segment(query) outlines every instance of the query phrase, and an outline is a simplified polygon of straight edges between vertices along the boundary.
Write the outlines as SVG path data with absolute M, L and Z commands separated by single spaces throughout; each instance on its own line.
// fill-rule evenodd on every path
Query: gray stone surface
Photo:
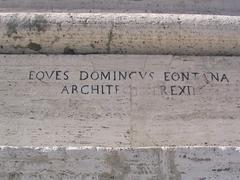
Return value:
M 234 15 L 240 15 L 240 2 L 237 0 L 68 0 L 67 2 L 64 0 L 4 0 L 0 0 L 0 11 L 4 12 L 29 11 L 48 11 L 61 12 L 65 11 L 70 12 L 141 12 L 160 13 L 164 13 L 201 14 L 211 14 Z
M 0 147 L 0 180 L 43 180 L 41 179 L 52 180 L 108 180 L 112 179 L 117 180 L 238 180 L 240 177 L 240 155 L 239 148 L 231 147 L 198 147 L 154 148 L 121 149 L 101 148 L 46 148 L 28 148 Z
M 82 146 L 86 145 L 93 146 L 117 147 L 121 146 L 134 147 L 185 145 L 229 145 L 238 146 L 240 137 L 240 93 L 240 57 L 174 56 L 121 55 L 28 55 L 0 55 L 0 144 L 16 146 Z M 88 79 L 83 80 L 88 72 Z M 79 79 L 82 70 L 82 80 Z M 195 77 L 194 73 L 199 73 Z M 126 81 L 122 76 L 126 76 Z M 99 89 L 97 94 L 97 84 Z
M 0 53 L 19 53 L 76 54 L 93 54 L 97 53 L 118 54 L 156 54 L 201 55 L 240 55 L 240 16 L 223 16 L 201 15 L 152 14 L 142 13 L 135 14 L 121 13 L 39 13 L 0 13 Z

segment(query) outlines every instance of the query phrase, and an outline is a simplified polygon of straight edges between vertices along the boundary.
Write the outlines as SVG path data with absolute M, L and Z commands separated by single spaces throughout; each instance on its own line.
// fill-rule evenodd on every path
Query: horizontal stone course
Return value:
M 131 147 L 166 146 L 183 145 L 188 146 L 201 145 L 238 146 L 240 135 L 240 102 L 240 64 L 239 57 L 189 56 L 121 55 L 0 55 L 0 141 L 1 145 L 26 146 L 93 146 L 116 147 L 122 146 Z
M 113 179 L 130 180 L 145 180 L 149 179 L 154 180 L 205 180 L 209 179 L 218 180 L 238 180 L 240 175 L 240 156 L 239 148 L 235 147 L 159 147 L 137 148 L 133 149 L 129 148 L 107 148 L 85 147 L 23 147 L 0 147 L 0 180 L 40 180 L 44 179 L 61 180 L 108 180 Z
M 133 13 L 0 13 L 0 53 L 21 54 L 27 53 L 62 54 L 152 54 L 192 55 L 240 55 L 240 40 L 239 36 L 240 30 L 240 16 L 193 15 L 161 14 Z
M 5 12 L 17 12 L 21 11 L 25 12 L 27 11 L 58 12 L 116 12 L 138 12 L 145 13 L 143 12 L 154 13 L 165 13 L 188 14 L 210 14 L 233 15 L 239 15 L 240 4 L 238 0 L 188 0 L 124 0 L 68 0 L 66 4 L 65 0 L 27 0 L 21 0 L 21 4 L 18 0 L 0 0 L 0 11 Z

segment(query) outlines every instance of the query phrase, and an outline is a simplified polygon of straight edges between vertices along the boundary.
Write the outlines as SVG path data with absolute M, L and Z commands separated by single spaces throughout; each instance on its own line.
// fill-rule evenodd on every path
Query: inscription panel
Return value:
M 49 56 L 43 55 L 0 55 L 0 144 L 5 145 L 32 145 L 36 146 L 47 145 L 59 145 L 69 146 L 73 145 L 114 146 L 128 146 L 185 145 L 239 145 L 240 105 L 240 59 L 236 57 L 209 57 L 175 56 L 119 55 L 79 55 L 73 56 L 53 55 Z

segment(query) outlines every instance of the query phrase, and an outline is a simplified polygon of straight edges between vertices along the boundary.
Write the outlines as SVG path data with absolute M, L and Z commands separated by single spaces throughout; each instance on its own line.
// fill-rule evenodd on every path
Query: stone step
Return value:
M 240 153 L 238 147 L 162 147 L 136 148 L 137 149 L 119 148 L 104 148 L 84 147 L 80 148 L 74 147 L 69 147 L 65 148 L 59 147 L 46 147 L 42 148 L 38 147 L 0 147 L 0 174 L 1 180 L 16 180 L 20 179 L 27 180 L 40 180 L 44 179 L 59 180 L 90 180 L 94 179 L 101 180 L 119 179 L 124 180 L 145 180 L 149 179 L 154 180 L 205 180 L 209 179 L 224 180 L 239 180 L 240 158 Z
M 0 11 L 5 12 L 17 12 L 21 11 L 26 12 L 32 11 L 53 12 L 109 12 L 138 12 L 145 13 L 143 12 L 154 13 L 162 13 L 185 14 L 208 14 L 231 15 L 240 15 L 240 4 L 239 0 L 66 0 L 47 0 L 21 0 L 19 3 L 19 0 L 0 0 Z
M 136 1 L 124 0 L 68 0 L 49 1 L 43 0 L 36 1 L 30 0 L 0 0 L 0 72 L 0 180 L 38 180 L 42 179 L 63 180 L 91 180 L 95 179 L 104 180 L 114 179 L 119 180 L 187 180 L 226 179 L 237 180 L 240 176 L 239 142 L 240 98 L 240 54 L 240 18 L 239 14 L 240 3 L 236 0 L 193 1 L 189 0 L 147 0 Z M 72 54 L 70 55 L 38 55 L 40 54 Z
M 240 16 L 191 15 L 181 14 L 183 15 L 171 14 L 123 13 L 0 13 L 0 53 L 31 53 L 62 54 L 94 54 L 98 53 L 117 54 L 162 54 L 185 55 L 240 55 Z

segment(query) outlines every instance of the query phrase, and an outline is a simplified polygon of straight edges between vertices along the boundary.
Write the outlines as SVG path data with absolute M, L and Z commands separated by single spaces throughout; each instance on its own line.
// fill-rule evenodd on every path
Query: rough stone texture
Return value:
M 110 179 L 119 180 L 211 180 L 238 180 L 240 177 L 240 155 L 239 148 L 231 147 L 201 147 L 153 148 L 124 149 L 98 148 L 40 148 L 28 148 L 0 147 L 0 180 L 40 180 L 44 179 L 51 180 L 112 180 Z
M 16 146 L 95 146 L 116 147 L 123 146 L 127 147 L 187 145 L 228 145 L 239 146 L 240 132 L 240 57 L 219 57 L 169 56 L 125 55 L 23 55 L 0 55 L 0 144 Z M 112 75 L 110 80 L 80 80 L 79 71 L 96 72 L 111 72 L 116 71 L 129 72 L 142 72 L 143 81 L 139 73 L 135 74 L 132 79 L 120 80 L 113 80 Z M 73 92 L 69 89 L 74 85 L 80 86 L 85 84 L 92 85 L 119 85 L 117 95 L 114 89 L 110 95 L 106 92 L 97 94 L 84 94 Z M 191 76 L 189 81 L 165 81 L 163 77 L 164 72 L 200 72 L 199 76 L 195 79 Z M 56 80 L 56 72 L 53 72 L 52 78 L 48 81 L 46 73 L 43 80 L 36 80 L 35 75 L 37 71 L 47 71 L 49 77 L 54 70 L 59 72 L 61 80 Z M 177 87 L 186 85 L 195 87 L 195 95 L 186 93 L 178 95 L 180 91 Z M 224 73 L 230 82 L 223 79 L 222 82 L 212 81 L 208 72 L 219 73 L 220 79 Z M 63 71 L 69 71 L 69 80 L 64 80 Z M 168 96 L 161 89 L 162 84 L 167 87 Z M 66 84 L 70 93 L 61 93 Z M 174 92 L 171 96 L 170 86 L 174 86 Z M 154 72 L 153 80 L 148 72 Z M 30 79 L 30 71 L 35 71 Z
M 53 53 L 76 54 L 112 53 L 123 54 L 150 54 L 207 55 L 240 55 L 240 16 L 223 16 L 199 15 L 151 14 L 99 13 L 4 13 L 0 13 L 0 53 L 45 53 L 49 54 Z
M 0 0 L 0 11 L 10 12 L 23 11 L 54 11 L 60 12 L 64 11 L 77 12 L 139 12 L 162 13 L 169 13 L 184 14 L 188 13 L 207 14 L 215 14 L 236 15 L 240 15 L 240 4 L 239 0 L 68 0 L 66 4 L 66 0 L 4 0 Z

